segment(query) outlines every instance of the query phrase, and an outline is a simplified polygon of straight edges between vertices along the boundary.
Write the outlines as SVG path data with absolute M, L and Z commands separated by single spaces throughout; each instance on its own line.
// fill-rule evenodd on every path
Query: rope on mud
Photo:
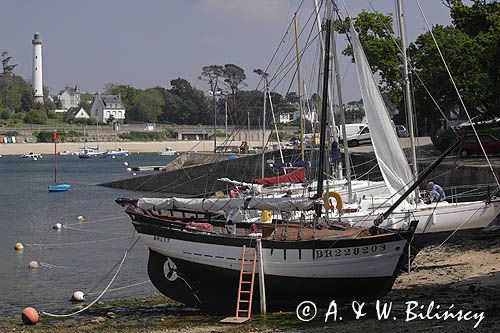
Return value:
M 69 227 L 67 225 L 63 225 L 63 227 L 64 229 L 77 231 L 95 233 L 102 234 L 106 234 L 118 236 L 126 236 L 126 234 L 120 233 L 106 232 L 95 230 L 89 230 L 77 228 Z
M 108 292 L 111 292 L 125 289 L 141 285 L 148 283 L 152 283 L 151 282 L 149 279 L 146 281 L 140 282 L 125 286 L 109 289 L 108 288 Z M 85 295 L 95 295 L 99 294 L 99 292 L 90 292 Z
M 51 264 L 43 262 L 39 262 L 40 266 L 48 268 L 62 268 L 64 269 L 73 268 L 68 266 L 63 266 Z
M 118 216 L 120 217 L 115 217 L 105 218 L 97 220 L 88 221 L 75 223 L 66 224 L 62 225 L 65 226 L 81 225 L 85 225 L 90 224 L 97 223 L 105 221 L 115 220 L 124 219 L 128 217 L 126 216 Z
M 55 317 L 60 318 L 73 316 L 78 314 L 88 309 L 100 300 L 109 289 L 116 278 L 122 267 L 129 252 L 135 245 L 139 239 L 139 237 L 136 238 L 136 239 L 131 245 L 125 252 L 115 273 L 110 281 L 106 287 L 99 295 L 96 299 L 86 306 L 78 311 L 66 314 L 55 314 L 43 311 L 40 311 L 40 314 L 52 317 Z
M 85 244 L 103 242 L 130 238 L 130 236 L 123 236 L 125 237 L 120 237 L 105 239 L 99 240 L 85 241 L 79 242 L 59 243 L 36 243 L 24 244 L 27 246 L 57 246 L 74 245 Z

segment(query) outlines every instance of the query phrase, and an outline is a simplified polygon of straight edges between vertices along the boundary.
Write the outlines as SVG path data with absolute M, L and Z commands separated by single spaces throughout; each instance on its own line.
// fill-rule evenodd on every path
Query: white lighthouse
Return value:
M 34 94 L 35 102 L 43 103 L 43 91 L 42 68 L 42 41 L 39 32 L 36 32 L 32 41 L 33 49 L 33 66 L 32 83 Z

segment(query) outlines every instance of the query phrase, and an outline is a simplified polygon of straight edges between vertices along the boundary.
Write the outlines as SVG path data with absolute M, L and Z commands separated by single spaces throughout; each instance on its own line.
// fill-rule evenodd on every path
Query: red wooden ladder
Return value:
M 243 323 L 251 318 L 251 314 L 253 294 L 255 274 L 257 254 L 255 248 L 247 247 L 243 244 L 238 292 L 236 307 L 236 313 L 235 317 L 228 317 L 220 321 L 223 323 Z

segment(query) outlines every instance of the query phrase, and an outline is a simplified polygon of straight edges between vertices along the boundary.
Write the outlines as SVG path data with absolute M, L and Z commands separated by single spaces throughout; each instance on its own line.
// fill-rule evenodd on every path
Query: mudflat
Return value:
M 203 314 L 196 309 L 186 308 L 161 295 L 135 299 L 100 303 L 79 315 L 65 319 L 55 319 L 43 316 L 35 327 L 27 327 L 21 324 L 20 316 L 0 319 L 0 331 L 64 332 L 239 332 L 329 332 L 333 330 L 343 332 L 405 331 L 412 332 L 425 332 L 438 330 L 442 332 L 500 332 L 500 238 L 429 247 L 420 252 L 413 264 L 413 270 L 410 274 L 404 273 L 399 276 L 390 294 L 379 302 L 379 311 L 384 306 L 389 310 L 387 319 L 379 318 L 376 302 L 368 302 L 361 307 L 362 303 L 340 305 L 336 308 L 318 308 L 316 317 L 308 322 L 299 321 L 295 311 L 274 313 L 265 316 L 255 315 L 249 322 L 236 326 L 218 323 L 224 316 Z M 77 306 L 59 310 L 59 312 L 68 312 L 81 308 L 82 304 Z M 336 309 L 336 319 L 332 310 Z M 446 313 L 448 318 L 444 319 Z

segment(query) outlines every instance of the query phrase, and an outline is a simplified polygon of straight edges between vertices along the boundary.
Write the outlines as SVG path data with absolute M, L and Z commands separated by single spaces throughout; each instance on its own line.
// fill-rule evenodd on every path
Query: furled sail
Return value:
M 209 212 L 226 211 L 238 209 L 268 210 L 275 211 L 300 211 L 313 209 L 314 204 L 314 200 L 307 198 L 296 198 L 292 197 L 272 198 L 246 197 L 248 198 L 223 198 L 219 199 L 215 198 L 206 199 L 194 198 L 142 198 L 137 201 L 137 207 L 147 210 L 163 210 L 178 209 L 201 212 Z
M 403 151 L 399 145 L 396 134 L 381 94 L 374 79 L 371 69 L 361 45 L 356 31 L 351 23 L 350 31 L 351 33 L 351 39 L 360 87 L 375 154 L 377 158 L 378 164 L 385 182 L 391 194 L 402 193 L 410 186 L 413 181 L 413 175 Z
M 267 185 L 271 185 L 283 183 L 301 183 L 305 181 L 305 169 L 303 168 L 299 168 L 289 173 L 279 176 L 271 177 L 256 179 L 255 182 L 257 184 Z

